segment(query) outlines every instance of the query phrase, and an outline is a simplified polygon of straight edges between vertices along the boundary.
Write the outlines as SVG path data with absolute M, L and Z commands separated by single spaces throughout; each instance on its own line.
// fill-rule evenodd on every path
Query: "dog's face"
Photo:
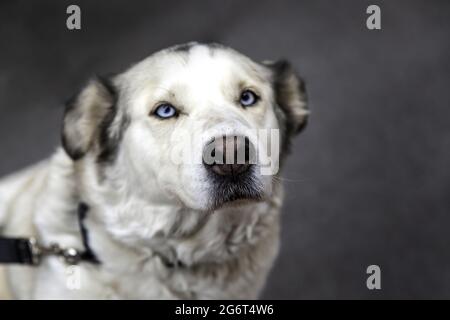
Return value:
M 256 201 L 270 195 L 272 180 L 271 174 L 276 174 L 279 164 L 279 152 L 284 153 L 288 146 L 290 138 L 304 126 L 307 115 L 303 83 L 295 74 L 286 62 L 259 64 L 228 48 L 218 45 L 203 45 L 192 43 L 163 50 L 135 65 L 126 72 L 108 80 L 94 79 L 68 104 L 64 120 L 63 143 L 66 152 L 76 161 L 85 162 L 97 176 L 99 183 L 154 203 L 179 204 L 188 208 L 208 211 L 236 201 Z M 272 170 L 268 172 L 262 169 L 268 165 Z M 263 166 L 262 159 L 270 160 Z

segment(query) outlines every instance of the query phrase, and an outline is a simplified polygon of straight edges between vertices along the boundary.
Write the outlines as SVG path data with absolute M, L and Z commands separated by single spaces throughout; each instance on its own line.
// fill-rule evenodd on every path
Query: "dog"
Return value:
M 72 265 L 60 257 L 44 254 L 39 264 L 31 266 L 6 265 L 0 285 L 0 294 L 3 298 L 26 299 L 258 299 L 279 250 L 280 216 L 283 194 L 278 171 L 290 147 L 292 138 L 304 128 L 309 115 L 304 83 L 287 61 L 259 63 L 224 45 L 192 42 L 171 47 L 155 53 L 121 73 L 106 77 L 94 77 L 66 105 L 62 129 L 62 144 L 50 158 L 29 168 L 5 178 L 0 183 L 0 223 L 2 236 L 33 237 L 44 247 L 56 244 L 62 248 L 87 249 L 90 258 Z M 270 144 L 279 146 L 277 156 L 271 155 L 272 174 L 263 174 L 258 140 L 249 133 L 257 130 L 275 131 L 279 133 Z M 177 162 L 176 150 L 187 149 L 195 160 Z M 207 146 L 215 160 L 207 164 L 204 159 Z M 244 150 L 244 163 L 236 163 L 237 150 Z M 250 162 L 249 149 L 255 150 L 258 159 Z M 76 287 L 67 285 L 69 277 L 76 282 Z

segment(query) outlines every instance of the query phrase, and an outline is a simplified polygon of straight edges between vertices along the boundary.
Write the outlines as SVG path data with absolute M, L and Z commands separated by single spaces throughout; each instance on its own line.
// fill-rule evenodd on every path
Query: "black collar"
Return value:
M 43 257 L 52 255 L 61 257 L 69 265 L 75 265 L 81 262 L 86 262 L 96 264 L 101 263 L 92 249 L 89 244 L 89 234 L 84 222 L 90 206 L 80 201 L 77 211 L 78 222 L 80 230 L 80 234 L 84 249 L 80 250 L 76 248 L 63 248 L 56 244 L 52 244 L 47 247 L 40 245 L 35 238 L 24 238 L 0 237 L 0 264 L 12 264 L 39 265 Z M 177 260 L 174 262 L 170 261 L 163 256 L 159 256 L 164 265 L 169 269 L 176 268 L 184 268 L 185 266 L 181 261 Z
M 89 207 L 84 203 L 79 203 L 77 211 L 78 221 L 83 245 L 84 247 L 82 251 L 75 248 L 61 248 L 58 244 L 53 244 L 48 247 L 41 246 L 34 238 L 20 238 L 0 237 L 0 264 L 8 263 L 15 264 L 20 264 L 37 265 L 40 263 L 42 256 L 52 255 L 62 257 L 67 264 L 72 265 L 77 264 L 80 262 L 88 262 L 96 264 L 99 264 L 100 262 L 92 250 L 89 245 L 89 239 L 88 232 L 84 224 L 84 220 L 87 214 Z

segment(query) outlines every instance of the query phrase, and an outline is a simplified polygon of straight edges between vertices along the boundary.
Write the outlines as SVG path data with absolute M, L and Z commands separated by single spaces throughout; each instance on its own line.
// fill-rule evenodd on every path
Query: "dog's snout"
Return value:
M 248 138 L 243 136 L 223 136 L 215 139 L 206 145 L 203 156 L 203 160 L 208 169 L 221 176 L 237 176 L 247 171 L 250 166 L 250 143 Z

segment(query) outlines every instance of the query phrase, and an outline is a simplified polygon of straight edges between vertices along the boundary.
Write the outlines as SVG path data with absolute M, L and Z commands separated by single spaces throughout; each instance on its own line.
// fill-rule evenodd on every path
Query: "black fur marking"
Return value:
M 81 255 L 82 260 L 87 261 L 88 261 L 95 264 L 99 264 L 100 262 L 96 255 L 91 248 L 89 244 L 89 236 L 88 231 L 84 223 L 84 219 L 86 218 L 89 207 L 84 203 L 80 203 L 78 207 L 78 220 L 83 243 L 85 250 Z
M 205 46 L 206 46 L 211 49 L 224 49 L 228 48 L 226 46 L 219 43 L 213 42 L 203 42 L 205 43 L 200 43 Z
M 249 170 L 236 177 L 232 176 L 219 176 L 210 170 L 208 170 L 208 175 L 213 184 L 212 188 L 213 192 L 211 207 L 211 210 L 215 210 L 227 202 L 231 202 L 237 200 L 253 200 L 260 201 L 263 197 L 263 186 L 255 177 L 255 172 L 256 168 L 253 164 L 249 169 Z
M 309 120 L 309 116 L 305 116 L 305 118 L 301 124 L 297 128 L 295 133 L 297 134 L 301 132 L 307 127 Z
M 80 159 L 85 155 L 85 151 L 82 150 L 78 148 L 73 148 L 67 140 L 66 136 L 63 133 L 62 138 L 62 144 L 63 148 L 72 160 L 76 161 Z
M 174 46 L 171 50 L 175 52 L 184 52 L 188 53 L 191 49 L 197 46 L 205 46 L 209 48 L 210 49 L 220 49 L 227 48 L 221 44 L 213 42 L 190 42 L 188 43 L 182 44 Z
M 172 51 L 177 52 L 189 52 L 193 47 L 197 45 L 197 43 L 191 42 L 188 43 L 177 45 L 171 49 Z
M 109 77 L 106 77 L 97 75 L 96 77 L 99 82 L 100 83 L 107 89 L 109 94 L 113 97 L 115 102 L 117 101 L 117 92 L 115 87 Z
M 130 121 L 128 117 L 125 116 L 121 121 L 120 126 L 117 133 L 111 133 L 110 127 L 112 123 L 117 116 L 117 108 L 113 108 L 104 119 L 101 125 L 99 140 L 100 152 L 97 159 L 99 163 L 109 163 L 113 162 L 116 158 L 121 140 L 124 132 L 128 126 Z
M 61 130 L 61 140 L 63 148 L 69 156 L 71 158 L 75 161 L 79 160 L 80 159 L 84 156 L 85 152 L 85 151 L 75 147 L 69 143 L 68 138 L 69 137 L 66 137 L 64 128 L 66 124 L 64 118 L 63 123 Z M 65 119 L 66 114 L 67 114 L 73 111 L 76 107 L 79 94 L 82 92 L 82 88 L 81 88 L 65 102 L 65 106 L 64 117 Z
M 293 136 L 303 131 L 306 126 L 308 121 L 307 115 L 300 126 L 296 121 L 289 106 L 284 101 L 282 94 L 287 84 L 286 79 L 294 72 L 290 64 L 287 60 L 281 60 L 268 66 L 274 73 L 273 87 L 276 97 L 276 101 L 282 112 L 282 115 L 276 113 L 278 119 L 281 126 L 281 139 L 282 144 L 281 153 L 283 156 L 289 154 Z M 305 102 L 307 102 L 306 90 L 304 81 L 297 75 L 296 76 L 299 81 L 299 91 L 304 98 Z
M 104 88 L 104 94 L 108 95 L 107 99 L 111 99 L 111 104 L 106 111 L 104 117 L 99 124 L 93 123 L 90 125 L 98 127 L 94 132 L 98 132 L 99 142 L 99 159 L 102 161 L 106 161 L 114 158 L 116 147 L 112 137 L 121 135 L 119 133 L 115 135 L 111 134 L 109 129 L 117 114 L 117 94 L 113 84 L 108 78 L 97 76 L 95 81 Z M 81 112 L 87 112 L 81 110 L 79 115 L 77 115 L 77 110 L 79 101 L 78 100 L 80 95 L 86 87 L 85 87 L 67 101 L 64 116 L 62 132 L 62 145 L 67 154 L 75 161 L 81 159 L 86 153 L 91 144 L 84 146 L 78 146 L 74 141 L 70 141 L 71 137 L 66 136 L 65 126 L 76 125 L 76 122 L 82 117 Z M 67 116 L 71 117 L 71 121 L 75 123 L 67 123 Z M 90 137 L 93 139 L 97 139 L 97 137 Z
M 118 95 L 112 83 L 107 79 L 101 79 L 102 82 L 108 90 L 113 98 L 114 103 L 110 107 L 107 113 L 100 124 L 99 131 L 98 141 L 100 150 L 97 159 L 98 163 L 109 163 L 114 161 L 118 152 L 119 145 L 125 131 L 129 124 L 129 118 L 124 115 L 120 123 L 120 127 L 118 128 L 118 132 L 112 132 L 111 124 L 112 125 L 118 115 L 118 109 L 117 105 Z

